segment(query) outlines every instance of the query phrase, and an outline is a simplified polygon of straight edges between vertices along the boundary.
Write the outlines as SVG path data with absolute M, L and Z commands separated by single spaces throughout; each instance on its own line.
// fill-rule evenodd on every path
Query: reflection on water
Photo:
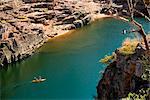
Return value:
M 122 35 L 121 32 L 124 28 L 129 29 L 129 24 L 119 21 L 115 19 L 108 18 L 106 19 L 102 19 L 92 24 L 87 26 L 72 33 L 61 36 L 51 40 L 47 43 L 41 48 L 32 56 L 23 61 L 11 65 L 6 69 L 0 70 L 0 91 L 0 95 L 2 99 L 27 99 L 31 98 L 36 99 L 40 99 L 44 98 L 51 99 L 92 99 L 96 94 L 96 84 L 101 76 L 102 75 L 98 73 L 106 68 L 97 61 L 101 58 L 107 54 L 111 54 L 116 48 L 120 46 L 126 35 Z M 36 84 L 30 83 L 33 77 L 41 75 L 48 80 L 40 84 Z M 148 31 L 150 23 L 142 19 L 140 22 L 144 24 L 144 28 Z M 131 36 L 133 35 L 128 35 Z

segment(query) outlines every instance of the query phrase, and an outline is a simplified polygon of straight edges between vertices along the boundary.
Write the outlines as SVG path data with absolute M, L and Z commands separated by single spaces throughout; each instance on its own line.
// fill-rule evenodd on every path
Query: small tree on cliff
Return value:
M 142 25 L 135 20 L 134 18 L 134 14 L 135 12 L 141 15 L 146 18 L 146 19 L 150 21 L 149 17 L 148 17 L 142 13 L 136 10 L 135 7 L 138 1 L 138 0 L 133 2 L 133 0 L 127 0 L 128 8 L 129 6 L 130 17 L 128 18 L 130 18 L 129 22 L 133 25 L 137 27 L 137 30 L 130 31 L 133 32 L 138 32 L 142 37 L 144 41 L 146 50 L 150 50 L 149 49 L 147 38 L 144 30 Z

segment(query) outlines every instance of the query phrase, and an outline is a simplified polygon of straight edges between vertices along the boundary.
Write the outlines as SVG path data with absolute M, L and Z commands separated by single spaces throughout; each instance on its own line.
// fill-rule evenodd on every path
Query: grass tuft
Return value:
M 113 51 L 112 55 L 104 55 L 106 56 L 99 61 L 100 62 L 106 64 L 108 64 L 112 62 L 116 59 L 116 55 Z
M 118 49 L 120 53 L 125 54 L 123 55 L 128 55 L 136 53 L 135 52 L 135 50 L 139 42 L 137 39 L 132 39 L 129 38 L 125 39 L 126 40 L 122 43 L 122 47 L 121 47 Z

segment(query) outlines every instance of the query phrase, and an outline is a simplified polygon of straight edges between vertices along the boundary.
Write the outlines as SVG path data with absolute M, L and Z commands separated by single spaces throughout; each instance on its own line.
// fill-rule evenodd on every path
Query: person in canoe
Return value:
M 47 79 L 41 77 L 40 75 L 39 78 L 35 77 L 34 78 L 32 81 L 32 83 L 38 83 L 43 82 Z

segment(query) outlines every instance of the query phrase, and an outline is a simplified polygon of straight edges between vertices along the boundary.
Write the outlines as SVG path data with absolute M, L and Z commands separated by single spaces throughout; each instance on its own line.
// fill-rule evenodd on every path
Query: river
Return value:
M 105 70 L 105 65 L 99 63 L 100 58 L 104 57 L 107 54 L 111 54 L 116 48 L 120 47 L 124 39 L 128 36 L 133 37 L 133 35 L 125 35 L 121 34 L 123 29 L 128 29 L 131 27 L 127 23 L 111 18 L 105 18 L 97 21 L 80 29 L 78 29 L 74 32 L 70 34 L 63 35 L 50 40 L 46 43 L 39 49 L 38 49 L 34 55 L 20 62 L 13 64 L 9 65 L 9 67 L 5 69 L 0 70 L 0 93 L 1 99 L 19 99 L 17 100 L 23 99 L 27 100 L 28 99 L 69 99 L 94 99 L 93 96 L 96 96 L 96 86 L 99 80 L 103 76 L 99 72 Z M 47 79 L 44 83 L 30 83 L 34 76 L 41 76 Z M 143 24 L 146 31 L 150 31 L 150 23 L 143 19 L 138 19 L 139 22 Z

